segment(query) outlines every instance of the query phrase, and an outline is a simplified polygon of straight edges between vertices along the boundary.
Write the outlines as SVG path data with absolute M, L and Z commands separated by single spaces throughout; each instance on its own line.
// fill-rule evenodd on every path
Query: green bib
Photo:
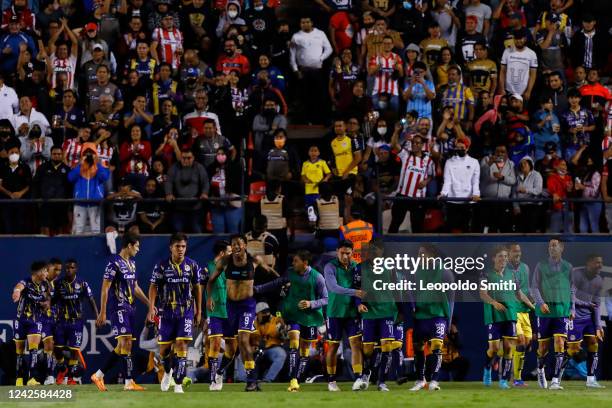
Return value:
M 527 266 L 525 263 L 521 262 L 516 270 L 509 266 L 509 269 L 513 270 L 515 276 L 515 280 L 518 281 L 519 287 L 522 293 L 528 296 L 529 294 L 529 275 Z M 522 313 L 529 313 L 531 309 L 523 302 L 519 302 L 517 312 Z
M 337 294 L 329 291 L 328 295 L 327 316 L 334 318 L 342 318 L 357 317 L 357 311 L 352 301 L 352 297 L 348 295 Z M 352 272 L 356 264 L 353 260 L 347 270 L 335 259 L 329 262 L 335 267 L 337 284 L 342 287 L 347 288 L 351 288 L 353 280 Z
M 213 312 L 208 311 L 208 317 L 226 318 L 228 317 L 226 307 L 227 300 L 226 279 L 225 274 L 226 273 L 222 272 L 213 284 L 212 289 L 211 297 L 215 304 L 215 307 Z M 211 276 L 216 270 L 216 264 L 213 260 L 208 263 L 208 269 Z
M 367 320 L 384 318 L 395 319 L 397 313 L 397 309 L 393 295 L 388 291 L 378 291 L 374 289 L 373 281 L 380 280 L 383 282 L 393 282 L 391 271 L 384 269 L 382 273 L 377 275 L 372 272 L 372 265 L 367 262 L 360 263 L 361 273 L 361 288 L 367 292 L 367 296 L 364 300 L 369 311 L 361 314 L 362 318 Z
M 516 298 L 516 294 L 515 290 L 503 290 L 488 290 L 489 296 L 498 302 L 502 303 L 506 308 L 506 310 L 502 312 L 495 309 L 492 305 L 485 303 L 484 306 L 484 321 L 485 325 L 501 322 L 517 320 L 517 310 L 519 306 L 519 302 Z M 514 282 L 514 274 L 510 268 L 506 267 L 501 276 L 495 271 L 493 269 L 488 272 L 487 277 L 488 283 Z
M 437 317 L 441 317 L 450 318 L 450 309 L 447 295 L 441 292 L 421 290 L 417 289 L 415 295 L 416 307 L 415 318 L 421 320 L 429 319 Z M 433 270 L 417 269 L 416 275 L 417 288 L 424 287 L 428 284 L 431 284 L 443 282 L 444 277 L 444 273 L 442 269 L 437 269 Z
M 324 323 L 322 308 L 314 309 L 309 308 L 304 310 L 299 309 L 298 304 L 301 300 L 307 300 L 309 301 L 316 300 L 316 285 L 317 277 L 322 275 L 312 267 L 306 281 L 291 268 L 288 271 L 289 280 L 291 285 L 287 296 L 284 300 L 281 308 L 283 319 L 287 321 L 299 323 L 300 325 L 309 327 L 316 326 L 320 326 Z
M 549 307 L 550 313 L 546 314 L 542 314 L 538 307 L 536 307 L 536 316 L 541 317 L 545 317 L 560 318 L 569 316 L 571 307 L 571 271 L 572 267 L 570 263 L 561 259 L 560 271 L 553 271 L 548 260 L 539 263 L 538 267 L 540 274 L 540 292 L 544 301 Z

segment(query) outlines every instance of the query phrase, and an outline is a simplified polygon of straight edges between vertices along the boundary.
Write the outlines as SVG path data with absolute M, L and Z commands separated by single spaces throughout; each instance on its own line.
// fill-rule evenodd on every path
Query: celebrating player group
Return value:
M 104 374 L 118 365 L 127 391 L 141 391 L 145 389 L 134 381 L 133 344 L 135 337 L 136 298 L 145 305 L 149 322 L 158 322 L 158 353 L 163 371 L 160 381 L 161 390 L 182 393 L 191 382 L 187 375 L 187 353 L 194 336 L 205 330 L 205 355 L 210 374 L 210 391 L 222 391 L 226 368 L 240 355 L 246 374 L 246 391 L 260 391 L 256 368 L 260 352 L 254 344 L 256 295 L 266 293 L 283 294 L 279 308 L 289 339 L 289 392 L 297 392 L 308 367 L 310 352 L 323 325 L 326 333 L 325 362 L 329 391 L 341 391 L 336 379 L 338 349 L 345 339 L 350 349 L 354 391 L 366 390 L 372 382 L 380 392 L 390 391 L 386 383 L 393 369 L 398 383 L 406 382 L 401 373 L 404 337 L 408 319 L 412 322 L 414 358 L 417 379 L 410 391 L 440 390 L 439 376 L 446 339 L 451 328 L 455 301 L 455 293 L 416 291 L 396 294 L 373 290 L 367 284 L 374 276 L 374 259 L 384 255 L 383 239 L 375 238 L 362 247 L 361 263 L 354 262 L 353 243 L 347 239 L 339 242 L 335 257 L 325 264 L 322 273 L 314 268 L 312 255 L 306 250 L 297 251 L 287 271 L 275 271 L 275 263 L 263 256 L 249 253 L 246 237 L 239 235 L 215 243 L 211 260 L 203 267 L 187 255 L 188 239 L 183 233 L 172 234 L 169 244 L 169 255 L 164 255 L 152 270 L 147 293 L 138 285 L 135 258 L 140 249 L 139 236 L 128 231 L 124 236 L 121 251 L 109 259 L 103 275 L 99 309 L 88 283 L 77 277 L 77 261 L 33 262 L 29 276 L 14 287 L 12 298 L 17 305 L 14 333 L 17 355 L 17 386 L 40 385 L 36 378 L 44 378 L 44 384 L 79 384 L 86 365 L 80 350 L 83 337 L 84 300 L 91 306 L 98 328 L 110 323 L 117 343 L 105 362 L 90 378 L 100 391 L 107 391 Z M 540 388 L 560 390 L 564 367 L 584 347 L 587 353 L 587 387 L 600 388 L 595 376 L 598 360 L 598 345 L 603 339 L 599 309 L 603 261 L 600 255 L 588 255 L 585 267 L 575 268 L 563 258 L 564 244 L 557 238 L 548 242 L 548 255 L 531 270 L 521 259 L 521 248 L 518 244 L 494 248 L 491 267 L 483 271 L 481 278 L 491 283 L 514 282 L 513 289 L 481 290 L 479 294 L 484 306 L 484 321 L 488 334 L 483 375 L 484 386 L 491 386 L 496 360 L 500 357 L 499 388 L 526 387 L 522 377 L 523 361 L 533 342 L 530 313 L 535 313 L 537 332 L 537 377 Z M 413 278 L 426 283 L 453 282 L 453 271 L 424 267 L 414 272 Z M 440 256 L 435 245 L 422 244 L 417 255 L 426 258 Z M 554 373 L 549 385 L 545 372 L 546 360 L 552 347 Z M 403 278 L 398 271 L 386 270 L 375 278 L 390 281 Z M 39 350 L 42 346 L 46 364 L 38 364 Z M 265 283 L 256 283 L 256 275 L 269 276 Z M 40 366 L 46 367 L 44 375 L 38 372 Z M 26 343 L 30 362 L 26 358 Z

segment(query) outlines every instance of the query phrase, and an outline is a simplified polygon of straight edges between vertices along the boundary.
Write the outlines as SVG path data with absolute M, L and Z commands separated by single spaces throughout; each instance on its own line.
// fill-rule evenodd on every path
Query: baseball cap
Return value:
M 269 305 L 265 302 L 258 302 L 255 309 L 256 313 L 259 313 L 263 311 L 268 310 L 270 309 Z
M 97 31 L 98 29 L 98 27 L 97 23 L 93 22 L 92 22 L 85 24 L 85 30 L 88 31 Z
M 417 44 L 413 43 L 410 43 L 406 48 L 405 50 L 408 51 L 414 51 L 418 53 L 420 53 L 420 48 Z
M 103 46 L 101 45 L 103 44 L 97 43 L 93 45 L 92 50 L 104 50 Z
M 516 93 L 515 93 L 510 96 L 510 97 L 521 101 L 521 102 L 523 101 L 523 97 L 520 95 Z

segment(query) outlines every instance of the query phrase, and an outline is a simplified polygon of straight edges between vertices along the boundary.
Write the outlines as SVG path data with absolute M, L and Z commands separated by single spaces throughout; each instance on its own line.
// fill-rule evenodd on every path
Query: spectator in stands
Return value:
M 574 156 L 571 161 L 575 169 L 575 189 L 578 196 L 587 199 L 593 199 L 593 202 L 583 202 L 578 204 L 579 224 L 579 233 L 599 233 L 599 221 L 603 204 L 599 200 L 600 196 L 601 174 L 598 169 L 593 158 L 587 152 L 588 146 L 583 145 Z
M 193 141 L 192 150 L 198 162 L 206 167 L 214 163 L 218 147 L 223 147 L 233 159 L 236 155 L 236 150 L 229 140 L 220 134 L 216 128 L 214 120 L 208 119 L 204 122 L 203 129 L 203 136 L 198 138 Z
M 431 12 L 432 17 L 438 25 L 440 30 L 441 36 L 447 43 L 450 47 L 454 47 L 456 43 L 457 31 L 461 26 L 461 23 L 459 19 L 455 14 L 451 2 L 447 0 L 435 1 L 435 6 Z
M 571 176 L 568 174 L 567 163 L 561 159 L 557 159 L 553 165 L 555 172 L 551 173 L 546 182 L 546 189 L 553 199 L 550 215 L 550 224 L 547 232 L 552 233 L 574 233 L 573 205 L 565 200 L 574 192 L 574 183 Z
M 141 194 L 136 190 L 132 189 L 130 181 L 126 178 L 122 178 L 118 183 L 118 187 L 116 192 L 110 192 L 106 198 L 110 201 L 107 206 L 108 210 L 108 223 L 104 232 L 111 232 L 116 231 L 121 234 L 128 230 L 133 226 L 136 226 L 138 201 L 142 198 Z
M 144 95 L 137 95 L 132 104 L 132 110 L 126 113 L 123 118 L 123 127 L 127 129 L 137 126 L 142 130 L 142 138 L 147 141 L 151 139 L 151 125 L 154 121 L 154 117 L 146 108 L 146 100 Z
M 589 12 L 585 12 L 582 16 L 582 28 L 572 36 L 569 56 L 573 67 L 582 66 L 586 68 L 601 68 L 605 66 L 607 58 L 606 41 L 607 36 L 605 30 L 598 29 L 595 16 Z
M 3 198 L 7 199 L 18 200 L 22 198 L 28 198 L 32 177 L 30 168 L 27 164 L 20 160 L 20 154 L 19 141 L 6 147 L 7 155 L 8 160 L 0 165 L 0 192 Z M 26 232 L 26 215 L 28 207 L 22 204 L 5 204 L 2 212 L 4 232 L 8 234 L 20 234 Z
M 403 99 L 407 102 L 406 111 L 408 112 L 413 110 L 417 112 L 418 117 L 432 118 L 432 100 L 434 100 L 436 96 L 433 82 L 425 78 L 427 67 L 423 62 L 418 61 L 412 66 L 413 72 L 411 82 L 406 84 L 403 94 Z
M 517 173 L 517 181 L 513 188 L 512 197 L 521 199 L 532 198 L 540 198 L 543 190 L 543 180 L 541 174 L 535 170 L 533 159 L 527 155 L 520 161 Z M 513 205 L 513 212 L 517 217 L 517 231 L 522 233 L 537 232 L 541 223 L 539 219 L 542 215 L 542 204 L 537 202 L 515 202 Z
M 183 125 L 184 129 L 191 129 L 190 137 L 194 139 L 200 136 L 204 135 L 204 122 L 208 119 L 215 121 L 215 128 L 220 135 L 222 131 L 220 124 L 218 115 L 216 113 L 209 111 L 209 101 L 208 96 L 205 90 L 201 89 L 195 92 L 195 106 L 194 111 L 185 115 L 183 119 Z M 194 141 L 190 141 L 186 144 L 191 145 Z
M 271 65 L 271 60 L 269 54 L 261 54 L 258 59 L 258 67 L 253 70 L 252 76 L 253 80 L 252 85 L 257 84 L 258 76 L 259 71 L 264 70 L 268 72 L 268 77 L 272 86 L 277 89 L 284 93 L 286 86 L 286 79 L 283 72 L 279 68 L 275 66 Z
M 34 108 L 30 97 L 26 96 L 22 96 L 19 101 L 19 113 L 13 117 L 13 125 L 19 136 L 26 136 L 33 123 L 38 123 L 41 129 L 41 134 L 46 135 L 50 127 L 49 123 L 45 115 Z
M 169 64 L 175 72 L 178 70 L 183 52 L 183 36 L 177 24 L 175 23 L 173 14 L 167 13 L 162 16 L 161 22 L 161 26 L 157 27 L 152 31 L 151 41 L 151 56 L 159 63 L 164 62 Z
M 13 115 L 19 108 L 19 99 L 15 89 L 7 85 L 4 80 L 4 76 L 2 72 L 0 72 L 0 119 L 12 119 Z
M 278 129 L 273 133 L 274 141 L 274 145 L 268 152 L 266 158 L 266 176 L 267 180 L 274 180 L 282 182 L 288 181 L 293 179 L 299 174 L 300 164 L 299 157 L 293 148 L 287 145 L 287 132 L 283 129 Z
M 360 66 L 353 62 L 353 54 L 350 48 L 342 49 L 339 57 L 334 58 L 330 75 L 328 88 L 331 101 L 336 111 L 346 111 L 352 100 L 353 90 L 353 86 L 360 77 Z
M 55 143 L 60 145 L 67 139 L 71 139 L 76 137 L 79 129 L 85 125 L 86 120 L 84 112 L 77 104 L 77 97 L 74 90 L 68 89 L 64 91 L 62 98 L 62 105 L 56 112 L 52 119 L 52 123 L 51 123 L 53 139 Z
M 166 222 L 167 212 L 165 203 L 161 202 L 147 202 L 146 199 L 163 199 L 163 195 L 161 190 L 158 185 L 157 181 L 153 178 L 148 178 L 145 184 L 145 190 L 142 196 L 144 200 L 138 203 L 138 207 L 137 211 L 138 217 L 138 224 L 140 232 L 145 234 L 152 233 L 164 233 L 166 230 Z
M 30 167 L 32 175 L 35 175 L 38 168 L 46 161 L 50 159 L 53 141 L 50 137 L 46 136 L 42 133 L 42 128 L 41 124 L 37 122 L 33 122 L 26 136 L 20 137 L 21 149 L 21 160 Z
M 218 24 L 216 28 L 216 36 L 219 38 L 223 38 L 228 31 L 232 26 L 245 26 L 246 24 L 245 20 L 240 17 L 242 10 L 240 2 L 235 0 L 230 0 L 226 2 L 225 10 L 220 17 Z
M 270 149 L 273 144 L 273 135 L 277 129 L 287 129 L 288 122 L 285 116 L 278 112 L 279 107 L 274 99 L 265 99 L 262 112 L 255 115 L 252 126 L 254 134 L 254 143 L 255 151 L 266 151 Z
M 120 147 L 119 158 L 121 165 L 120 175 L 125 178 L 128 183 L 138 192 L 144 191 L 144 185 L 149 173 L 149 165 L 151 157 L 151 145 L 149 141 L 143 139 L 143 132 L 141 126 L 134 124 L 129 127 L 129 141 L 125 141 Z
M 33 180 L 33 188 L 32 197 L 46 199 L 69 199 L 72 195 L 72 186 L 68 179 L 70 168 L 63 161 L 63 155 L 61 146 L 54 146 L 51 150 L 50 160 L 43 163 L 39 168 Z M 69 205 L 65 203 L 46 203 L 41 205 L 40 210 L 40 230 L 41 234 L 48 235 L 62 233 L 68 222 L 68 213 Z
M 231 157 L 225 147 L 219 147 L 216 152 L 215 160 L 207 169 L 207 173 L 210 177 L 210 186 L 209 197 L 223 200 L 211 203 L 211 212 L 213 229 L 213 233 L 226 233 L 235 234 L 240 232 L 240 225 L 242 221 L 243 208 L 240 196 L 243 190 L 243 174 L 239 159 L 235 156 Z
M 553 103 L 554 112 L 557 117 L 559 117 L 568 109 L 569 105 L 566 89 L 563 82 L 563 77 L 559 71 L 552 71 L 547 78 L 547 85 L 543 93 L 542 97 L 551 99 Z
M 15 74 L 17 66 L 17 61 L 19 56 L 21 43 L 25 43 L 32 56 L 36 57 L 38 50 L 33 38 L 28 33 L 24 32 L 22 24 L 19 18 L 16 14 L 12 14 L 9 20 L 7 33 L 1 36 L 0 37 L 0 51 L 2 54 L 2 58 L 0 64 L 0 71 L 7 76 L 12 76 Z
M 480 167 L 476 159 L 470 157 L 467 153 L 471 143 L 466 137 L 462 137 L 455 140 L 455 146 L 454 155 L 446 161 L 444 168 L 443 184 L 440 197 L 471 199 L 471 201 L 453 202 L 452 199 L 446 203 L 448 229 L 452 232 L 469 232 L 471 227 L 473 202 L 480 200 Z
M 520 95 L 527 101 L 530 99 L 536 79 L 538 65 L 538 61 L 536 53 L 526 46 L 528 32 L 527 28 L 513 31 L 514 41 L 514 48 L 506 48 L 502 54 L 499 82 L 499 89 L 501 94 L 507 93 Z
M 290 64 L 298 82 L 300 99 L 304 105 L 305 121 L 319 124 L 323 122 L 326 109 L 320 98 L 325 94 L 325 76 L 322 70 L 323 63 L 332 53 L 332 47 L 323 31 L 313 27 L 312 18 L 303 15 L 300 19 L 300 31 L 293 35 L 291 39 L 290 56 Z
M 595 129 L 595 122 L 591 112 L 580 105 L 581 95 L 578 90 L 573 89 L 568 92 L 569 109 L 562 114 L 561 119 L 561 123 L 563 132 L 566 136 L 565 148 L 563 152 L 564 159 L 569 160 L 582 145 L 590 145 L 591 134 Z
M 172 202 L 175 198 L 184 199 L 192 199 L 192 201 L 180 202 L 176 202 L 173 207 L 172 224 L 173 231 L 201 233 L 203 228 L 203 207 L 202 200 L 208 199 L 209 185 L 209 178 L 205 168 L 201 163 L 195 161 L 195 155 L 188 149 L 182 149 L 181 154 L 181 161 L 172 165 L 169 170 L 167 180 L 164 185 L 166 200 Z
M 548 143 L 553 143 L 557 146 L 560 146 L 559 132 L 561 128 L 559 119 L 553 109 L 554 105 L 553 100 L 549 95 L 545 94 L 540 99 L 540 108 L 534 115 L 532 128 L 534 132 L 535 154 L 535 160 L 540 160 L 546 155 L 545 146 Z M 556 155 L 561 156 L 561 152 L 559 148 Z
M 494 155 L 491 155 L 488 160 L 483 158 L 486 162 L 481 170 L 483 178 L 483 184 L 481 187 L 482 196 L 486 198 L 506 199 L 510 198 L 516 179 L 514 163 L 508 157 L 508 152 L 506 146 L 501 145 L 496 147 Z M 497 232 L 506 233 L 511 232 L 511 223 L 512 219 L 511 214 L 511 203 L 503 201 L 501 202 L 492 202 L 482 203 L 483 210 L 481 214 L 485 220 L 485 233 L 492 232 Z
M 376 109 L 384 110 L 391 109 L 394 111 L 399 111 L 399 80 L 404 76 L 402 60 L 399 55 L 393 52 L 393 38 L 387 34 L 383 39 L 381 52 L 370 58 L 368 62 L 368 81 L 373 81 L 372 100 L 373 104 Z
M 109 170 L 100 164 L 96 145 L 93 143 L 84 143 L 81 148 L 79 164 L 71 170 L 68 176 L 69 181 L 74 185 L 74 198 L 78 200 L 102 200 L 105 196 L 104 185 L 110 176 Z M 73 227 L 73 234 L 79 235 L 85 233 L 98 234 L 101 232 L 100 225 L 100 219 L 101 203 L 92 202 L 78 202 L 74 204 Z

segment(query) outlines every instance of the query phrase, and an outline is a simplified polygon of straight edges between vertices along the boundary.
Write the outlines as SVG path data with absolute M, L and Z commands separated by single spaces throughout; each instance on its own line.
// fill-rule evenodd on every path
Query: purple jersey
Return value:
M 193 309 L 195 300 L 193 294 L 193 290 L 196 285 L 200 284 L 202 270 L 198 264 L 187 256 L 182 263 L 178 264 L 173 263 L 169 258 L 155 265 L 150 281 L 158 287 L 158 293 L 160 310 L 167 313 L 170 312 L 174 315 L 182 316 L 188 311 Z
M 111 282 L 111 287 L 109 299 L 109 304 L 112 310 L 123 308 L 130 308 L 134 303 L 134 294 L 136 282 L 136 268 L 135 263 L 132 259 L 127 261 L 118 255 L 113 255 L 106 266 L 103 278 Z
M 75 277 L 70 283 L 66 278 L 62 278 L 55 283 L 54 303 L 58 319 L 68 321 L 83 319 L 83 311 L 82 300 L 91 298 L 93 294 L 89 285 L 86 281 L 80 279 Z
M 45 280 L 37 284 L 29 277 L 18 282 L 24 286 L 24 287 L 17 305 L 17 319 L 24 318 L 36 321 L 41 319 L 47 313 L 45 309 L 44 302 L 47 301 L 50 295 L 50 290 L 49 283 Z
M 587 271 L 585 267 L 577 267 L 572 270 L 572 289 L 573 303 L 575 311 L 575 320 L 590 320 L 595 321 L 597 327 L 601 327 L 600 304 L 600 300 L 603 293 L 603 278 L 598 274 L 592 274 Z

